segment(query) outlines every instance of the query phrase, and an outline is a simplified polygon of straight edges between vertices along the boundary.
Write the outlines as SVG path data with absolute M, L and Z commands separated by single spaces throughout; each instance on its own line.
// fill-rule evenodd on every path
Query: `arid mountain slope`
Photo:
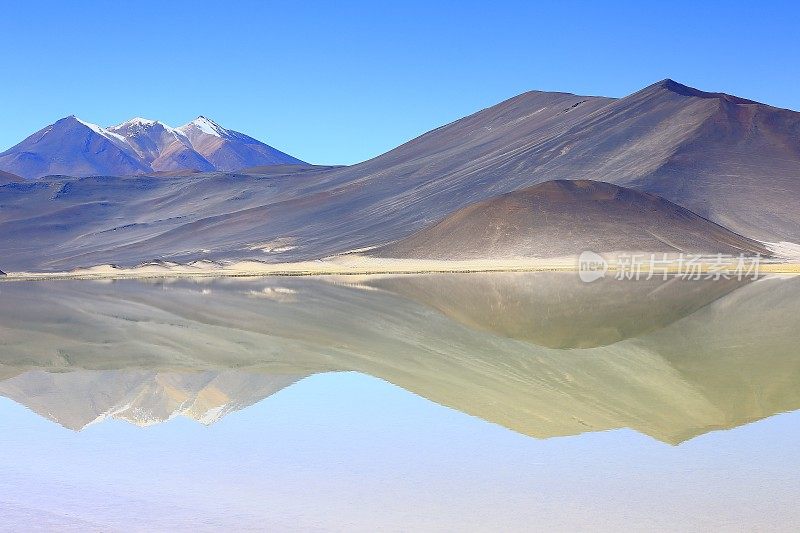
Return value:
M 800 242 L 800 211 L 796 207 L 800 198 L 800 113 L 774 107 L 727 95 L 707 93 L 668 82 L 665 87 L 684 92 L 686 100 L 700 100 L 711 113 L 674 151 L 659 167 L 644 175 L 615 182 L 659 195 L 737 232 L 759 240 Z
M 557 180 L 512 192 L 462 208 L 437 223 L 395 243 L 368 251 L 369 255 L 397 258 L 442 259 L 474 259 L 578 256 L 582 251 L 607 252 L 639 252 L 709 254 L 769 254 L 768 250 L 759 243 L 736 234 L 662 198 L 611 184 L 587 180 Z
M 281 165 L 304 164 L 302 161 L 241 133 L 226 129 L 208 118 L 202 116 L 176 130 L 187 138 L 196 152 L 212 165 L 214 169 L 221 171 L 236 171 L 244 168 L 267 165 Z
M 99 126 L 81 120 L 73 115 L 59 120 L 28 137 L 19 144 L 0 154 L 0 168 L 26 178 L 30 178 L 48 175 L 129 175 L 147 172 L 149 168 L 145 163 L 139 160 L 136 153 L 123 137 L 110 132 Z
M 434 130 L 374 159 L 353 166 L 255 176 L 202 174 L 165 180 L 94 178 L 75 180 L 49 179 L 30 190 L 14 186 L 0 188 L 0 247 L 12 251 L 0 268 L 59 269 L 103 263 L 133 264 L 156 258 L 184 261 L 199 259 L 255 259 L 279 261 L 322 257 L 340 252 L 394 242 L 438 222 L 458 209 L 509 192 L 556 179 L 592 179 L 656 194 L 738 234 L 759 240 L 800 242 L 800 147 L 800 114 L 717 93 L 707 93 L 665 80 L 619 100 L 557 93 L 529 92 Z M 293 243 L 281 252 L 264 254 L 262 244 L 276 241 Z
M 0 185 L 5 185 L 9 183 L 20 182 L 22 181 L 22 178 L 14 174 L 8 172 L 0 171 Z

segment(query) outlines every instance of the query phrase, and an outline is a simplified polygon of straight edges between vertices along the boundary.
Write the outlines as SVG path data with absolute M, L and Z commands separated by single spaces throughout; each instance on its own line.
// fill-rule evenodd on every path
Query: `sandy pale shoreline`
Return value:
M 171 278 L 289 276 L 359 275 L 382 274 L 471 273 L 506 272 L 579 272 L 580 268 L 577 258 L 534 259 L 530 258 L 485 260 L 432 260 L 376 258 L 357 255 L 345 255 L 321 260 L 286 263 L 270 263 L 255 261 L 220 263 L 201 261 L 185 264 L 166 262 L 152 262 L 133 267 L 118 267 L 111 264 L 59 272 L 9 272 L 4 276 L 0 276 L 0 281 L 79 280 Z M 710 258 L 694 266 L 695 273 L 710 275 L 716 271 L 734 277 L 738 274 L 736 270 L 736 258 L 726 258 L 722 264 Z M 800 274 L 800 262 L 783 262 L 775 260 L 763 260 L 758 264 L 757 273 Z M 665 271 L 671 275 L 686 274 L 685 265 L 677 261 L 659 265 L 653 276 L 663 275 Z M 607 271 L 612 273 L 631 268 L 613 259 L 608 260 Z M 640 275 L 649 275 L 648 265 L 644 264 L 638 270 Z M 754 273 L 751 268 L 743 277 L 752 277 Z M 632 277 L 633 272 L 628 272 L 628 277 Z

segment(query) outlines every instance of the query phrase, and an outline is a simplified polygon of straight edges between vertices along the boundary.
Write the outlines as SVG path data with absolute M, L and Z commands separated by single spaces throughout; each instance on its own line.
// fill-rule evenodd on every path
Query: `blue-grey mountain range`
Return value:
M 101 175 L 112 176 L 123 176 L 163 172 L 228 171 L 257 166 L 281 164 L 301 164 L 302 161 L 241 133 L 223 128 L 211 120 L 202 116 L 179 128 L 173 128 L 157 121 L 137 117 L 116 126 L 106 128 L 69 116 L 59 120 L 28 137 L 19 144 L 0 154 L 0 169 L 25 178 L 36 178 L 49 175 L 64 175 L 78 177 Z
M 275 262 L 322 258 L 346 251 L 398 243 L 471 205 L 553 180 L 584 180 L 609 183 L 620 188 L 605 217 L 598 204 L 588 211 L 569 188 L 540 189 L 549 211 L 565 215 L 543 219 L 534 210 L 516 220 L 531 222 L 517 228 L 508 245 L 536 241 L 519 237 L 532 232 L 547 232 L 549 242 L 586 242 L 565 237 L 574 228 L 590 228 L 598 252 L 611 251 L 608 247 L 631 249 L 645 241 L 619 239 L 620 227 L 641 227 L 642 210 L 625 201 L 630 190 L 664 199 L 647 231 L 677 251 L 683 242 L 704 242 L 704 252 L 717 253 L 735 246 L 757 251 L 762 243 L 800 244 L 800 113 L 721 93 L 702 91 L 665 79 L 621 99 L 533 90 L 431 131 L 371 160 L 342 168 L 305 165 L 290 157 L 201 119 L 175 130 L 149 121 L 135 121 L 98 131 L 72 117 L 52 125 L 60 140 L 48 146 L 44 129 L 19 145 L 48 147 L 42 154 L 64 154 L 47 162 L 18 146 L 0 156 L 0 169 L 25 178 L 47 174 L 68 174 L 0 184 L 0 269 L 54 270 L 107 263 L 129 266 L 159 258 L 173 261 L 254 259 Z M 453 249 L 447 234 L 426 246 L 473 258 L 490 253 L 475 247 L 479 239 L 461 244 L 468 249 Z M 470 220 L 491 220 L 505 215 L 490 201 L 491 217 L 470 211 Z M 491 254 L 504 253 L 505 234 L 498 234 Z M 583 220 L 612 220 L 612 225 Z M 489 228 L 472 228 L 479 235 Z

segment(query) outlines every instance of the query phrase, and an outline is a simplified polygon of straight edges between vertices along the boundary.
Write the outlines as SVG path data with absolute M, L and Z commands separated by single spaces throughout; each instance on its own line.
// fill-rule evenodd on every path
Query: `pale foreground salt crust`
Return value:
M 184 264 L 165 261 L 155 261 L 131 267 L 120 267 L 108 264 L 62 272 L 10 272 L 0 278 L 5 281 L 63 279 L 115 279 L 138 278 L 290 276 L 439 273 L 560 271 L 577 272 L 580 267 L 578 257 L 536 258 L 525 257 L 504 259 L 437 260 L 382 258 L 350 253 L 317 260 L 283 263 L 271 263 L 253 260 L 247 261 L 221 263 L 204 260 Z M 800 260 L 765 260 L 761 261 L 758 271 L 765 273 L 777 273 L 792 274 L 800 273 Z M 725 257 L 722 264 L 718 256 L 708 256 L 695 267 L 701 272 L 710 272 L 724 264 L 729 271 L 734 271 L 738 257 Z M 616 252 L 603 255 L 608 262 L 608 271 L 613 272 L 625 269 L 623 256 L 630 257 L 630 252 Z M 673 274 L 681 274 L 682 260 L 677 256 L 668 258 L 673 262 L 659 265 L 659 274 L 666 270 Z M 640 271 L 646 275 L 648 269 L 645 263 Z

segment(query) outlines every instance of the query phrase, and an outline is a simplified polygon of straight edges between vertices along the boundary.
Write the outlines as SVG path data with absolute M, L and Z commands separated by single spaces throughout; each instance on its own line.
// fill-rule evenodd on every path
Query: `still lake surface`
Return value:
M 494 530 L 799 530 L 800 518 L 800 277 L 768 277 L 757 281 L 603 280 L 585 284 L 571 273 L 495 274 L 90 282 L 0 282 L 0 530 L 148 531 L 159 530 L 445 531 Z

